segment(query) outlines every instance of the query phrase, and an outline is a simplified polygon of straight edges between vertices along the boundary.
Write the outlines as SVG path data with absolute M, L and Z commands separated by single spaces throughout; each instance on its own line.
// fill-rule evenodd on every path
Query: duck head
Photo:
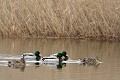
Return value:
M 63 55 L 61 56 L 66 56 L 67 53 L 64 51 L 60 53 Z
M 39 51 L 35 51 L 34 54 L 36 56 L 40 56 L 40 52 Z
M 64 51 L 60 54 L 62 54 L 63 57 L 64 55 L 64 60 L 67 61 L 68 60 L 68 56 L 66 52 Z
M 20 63 L 21 63 L 25 64 L 25 60 L 26 59 L 22 58 L 20 59 Z
M 39 51 L 35 51 L 34 54 L 36 57 L 36 59 L 37 61 L 41 59 L 41 56 Z

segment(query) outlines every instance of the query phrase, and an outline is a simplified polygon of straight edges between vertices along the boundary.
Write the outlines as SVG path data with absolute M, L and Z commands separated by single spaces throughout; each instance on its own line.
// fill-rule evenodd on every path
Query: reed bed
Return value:
M 0 37 L 23 37 L 42 38 L 50 37 L 55 38 L 71 38 L 90 39 L 109 40 L 111 39 L 120 40 L 120 0 L 0 0 Z

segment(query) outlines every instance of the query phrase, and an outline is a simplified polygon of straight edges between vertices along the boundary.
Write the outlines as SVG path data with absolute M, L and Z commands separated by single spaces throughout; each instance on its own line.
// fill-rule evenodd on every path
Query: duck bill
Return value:
M 39 56 L 42 56 L 40 53 Z

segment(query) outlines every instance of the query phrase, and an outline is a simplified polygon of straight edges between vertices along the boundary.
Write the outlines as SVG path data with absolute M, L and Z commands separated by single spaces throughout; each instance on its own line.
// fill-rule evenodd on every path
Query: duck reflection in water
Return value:
M 66 67 L 66 63 L 60 63 L 57 65 L 57 69 L 60 70 L 64 67 Z
M 38 67 L 40 67 L 40 63 L 36 62 L 35 65 L 36 69 Z
M 26 63 L 23 55 L 23 58 L 19 59 L 21 60 L 16 60 L 8 61 L 8 67 L 11 67 L 15 69 L 19 69 L 23 72 L 25 69 Z

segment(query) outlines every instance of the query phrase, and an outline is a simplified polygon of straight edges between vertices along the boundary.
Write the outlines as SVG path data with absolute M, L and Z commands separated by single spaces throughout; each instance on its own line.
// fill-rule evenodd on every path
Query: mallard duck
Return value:
M 18 68 L 22 66 L 25 66 L 26 64 L 24 57 L 23 55 L 23 58 L 19 59 L 21 60 L 16 60 L 8 61 L 8 65 L 9 67 Z
M 46 57 L 42 57 L 42 61 L 45 62 L 49 62 L 47 63 L 52 62 L 57 62 L 62 63 L 62 61 L 67 61 L 68 60 L 68 56 L 66 52 L 64 50 L 63 52 L 54 54 L 51 55 Z
M 25 59 L 35 60 L 39 61 L 41 59 L 41 55 L 39 51 L 35 51 L 34 53 L 23 53 L 25 54 L 21 55 L 25 57 Z
M 68 59 L 67 53 L 64 51 L 62 52 L 57 54 L 57 58 L 59 59 L 59 63 L 61 63 L 63 61 L 67 61 Z
M 87 65 L 91 66 L 89 65 L 95 66 L 101 64 L 99 63 L 103 63 L 99 61 L 98 58 L 99 57 L 91 57 L 90 58 L 86 58 L 80 59 L 82 63 L 83 61 L 83 64 Z

